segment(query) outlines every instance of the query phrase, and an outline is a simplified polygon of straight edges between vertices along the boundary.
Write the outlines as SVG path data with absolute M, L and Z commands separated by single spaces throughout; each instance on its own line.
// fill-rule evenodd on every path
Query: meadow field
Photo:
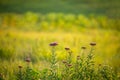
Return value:
M 120 58 L 120 26 L 120 20 L 107 17 L 103 15 L 93 15 L 75 14 L 53 13 L 44 14 L 29 12 L 28 12 L 24 14 L 10 13 L 1 13 L 0 16 L 0 79 L 3 80 L 119 80 L 120 74 L 120 62 L 119 64 Z M 99 74 L 104 74 L 106 75 L 96 75 L 100 73 L 99 72 L 98 64 L 99 66 L 104 65 L 110 66 L 110 70 L 109 68 L 104 68 L 104 67 L 99 70 L 103 71 L 102 70 L 104 71 Z M 66 63 L 64 60 L 68 61 L 68 65 L 70 68 L 66 67 L 61 63 Z M 94 47 L 94 53 L 93 51 L 92 55 L 88 53 L 91 52 L 91 46 Z M 86 71 L 84 68 L 80 67 L 81 65 L 85 66 Z M 54 49 L 51 53 L 51 49 L 54 48 L 55 46 L 55 52 Z M 83 49 L 85 49 L 84 54 L 82 54 Z M 78 73 L 74 71 L 74 70 L 78 69 Z M 65 67 L 66 72 L 62 71 Z M 70 58 L 70 59 L 65 57 L 67 56 L 71 57 Z M 81 77 L 78 77 L 80 74 L 81 73 Z M 54 41 L 54 44 L 50 43 Z M 93 45 L 89 44 L 93 42 Z M 93 71 L 93 75 L 89 75 L 92 73 Z M 66 50 L 69 54 L 68 56 Z M 79 68 L 80 70 L 82 72 L 79 72 Z M 71 56 L 70 54 L 72 54 L 72 58 Z M 80 56 L 80 60 L 79 62 L 79 58 Z M 70 67 L 71 65 L 72 63 L 72 67 Z M 66 77 L 64 76 L 68 76 L 68 78 Z M 90 65 L 87 64 L 90 63 Z M 77 55 L 77 60 L 76 58 Z M 91 58 L 89 57 L 92 56 Z M 23 68 L 22 70 L 20 69 Z

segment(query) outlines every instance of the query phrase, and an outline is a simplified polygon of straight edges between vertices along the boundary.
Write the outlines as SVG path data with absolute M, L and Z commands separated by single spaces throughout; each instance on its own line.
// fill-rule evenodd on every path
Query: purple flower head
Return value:
M 65 50 L 70 50 L 70 48 L 66 47 Z
M 48 45 L 52 46 L 57 46 L 59 44 L 57 42 L 53 42 Z
M 95 42 L 91 42 L 90 44 L 91 46 L 95 46 L 97 44 Z
M 78 54 L 77 59 L 78 60 L 80 60 L 80 56 Z
M 22 67 L 23 66 L 19 66 L 17 67 L 21 69 Z
M 68 67 L 71 67 L 73 65 L 69 64 L 68 63 Z
M 65 61 L 61 61 L 65 64 L 68 62 L 64 60 Z
M 30 61 L 31 63 L 31 61 L 30 57 L 28 57 L 24 60 L 29 63 Z
M 82 47 L 80 48 L 82 49 L 86 49 L 86 47 L 84 46 Z

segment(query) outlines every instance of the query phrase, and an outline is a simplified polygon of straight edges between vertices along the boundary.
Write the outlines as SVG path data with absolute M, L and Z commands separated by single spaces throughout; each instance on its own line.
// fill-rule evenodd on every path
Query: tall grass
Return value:
M 59 47 L 56 47 L 56 56 L 57 60 L 61 61 L 66 60 L 66 59 L 68 55 L 66 51 L 64 51 L 64 47 L 68 46 L 68 47 L 70 46 L 73 52 L 72 55 L 72 61 L 78 63 L 75 60 L 77 55 L 79 59 L 78 53 L 79 53 L 82 51 L 80 50 L 82 46 L 86 46 L 87 48 L 91 47 L 87 45 L 92 41 L 96 41 L 97 43 L 97 45 L 95 51 L 95 55 L 96 57 L 94 58 L 95 62 L 95 64 L 108 64 L 112 66 L 116 71 L 119 71 L 119 49 L 119 34 L 114 33 L 110 31 L 109 32 L 101 31 L 103 30 L 97 31 L 89 31 L 89 36 L 87 32 L 73 33 L 53 32 L 55 33 L 45 32 L 26 32 L 14 30 L 3 30 L 5 31 L 1 31 L 0 36 L 1 34 L 0 43 L 0 48 L 2 52 L 0 56 L 1 56 L 0 64 L 3 66 L 0 66 L 0 71 L 8 80 L 10 79 L 14 79 L 15 77 L 14 73 L 17 71 L 18 67 L 18 65 L 22 65 L 25 66 L 24 59 L 27 57 L 25 56 L 30 56 L 31 58 L 32 63 L 31 67 L 33 67 L 33 66 L 37 69 L 44 70 L 40 73 L 42 74 L 46 74 L 40 78 L 45 78 L 48 73 L 47 72 L 49 68 L 50 66 L 50 61 L 51 53 L 50 48 L 48 44 L 53 41 L 58 41 L 59 43 Z M 84 56 L 87 56 L 87 52 L 89 52 L 89 49 L 85 51 L 84 52 Z M 61 75 L 60 74 L 61 72 L 58 72 L 59 74 L 58 76 L 63 76 Z M 65 64 L 59 63 L 63 65 Z M 73 75 L 75 76 L 77 73 Z M 104 37 L 104 41 L 103 39 Z M 118 58 L 116 58 L 117 56 Z M 75 64 L 77 65 L 79 64 Z M 46 69 L 47 67 L 48 69 Z M 80 64 L 81 66 L 81 63 Z M 60 68 L 60 65 L 59 66 Z
M 8 13 L 0 14 L 0 29 L 9 29 L 10 27 L 12 28 L 29 31 L 29 30 L 40 31 L 54 31 L 58 30 L 65 31 L 80 31 L 84 28 L 91 29 L 107 29 L 118 30 L 116 31 L 120 30 L 119 25 L 120 27 L 120 20 L 116 18 L 117 19 L 107 17 L 103 15 L 89 15 L 87 16 L 83 14 L 77 14 L 77 15 L 69 13 L 70 14 L 58 13 L 52 13 L 44 14 L 28 12 L 24 14 Z
M 41 70 L 37 72 L 36 72 L 32 69 L 30 69 L 29 64 L 25 71 L 21 73 L 21 68 L 23 67 L 19 66 L 19 75 L 17 76 L 18 80 L 40 80 L 38 79 L 43 80 L 89 80 L 87 79 L 92 80 L 119 80 L 119 78 L 118 74 L 114 72 L 114 71 L 110 66 L 106 65 L 100 64 L 96 66 L 93 59 L 94 57 L 94 53 L 93 53 L 95 45 L 97 44 L 93 42 L 89 44 L 91 45 L 91 47 L 90 51 L 85 57 L 84 53 L 78 54 L 80 56 L 77 56 L 75 62 L 72 61 L 72 55 L 73 53 L 70 48 L 65 48 L 65 49 L 67 52 L 68 56 L 66 56 L 66 60 L 62 62 L 64 63 L 63 64 L 59 64 L 57 60 L 55 50 L 56 52 L 55 47 L 59 44 L 55 42 L 51 43 L 50 45 L 52 48 L 52 52 L 50 60 L 50 68 L 48 68 Z M 83 50 L 86 50 L 86 47 L 82 47 Z M 27 60 L 27 62 L 30 62 L 30 60 Z M 58 65 L 61 65 L 59 68 Z
M 120 67 L 119 61 L 120 59 L 120 47 L 119 43 L 120 39 L 119 27 L 119 20 L 115 20 L 104 16 L 90 16 L 69 14 L 55 13 L 51 13 L 43 15 L 44 14 L 27 13 L 23 15 L 19 14 L 0 14 L 0 52 L 0 77 L 2 77 L 6 79 L 7 80 L 15 80 L 17 76 L 19 80 L 23 74 L 25 74 L 24 79 L 28 78 L 28 76 L 31 78 L 31 77 L 36 76 L 35 78 L 40 78 L 44 80 L 50 78 L 48 79 L 54 78 L 59 80 L 59 79 L 63 78 L 63 80 L 69 79 L 67 80 L 73 79 L 74 76 L 76 80 L 77 79 L 81 78 L 85 79 L 91 78 L 92 80 L 94 75 L 95 79 L 100 78 L 106 77 L 106 79 L 112 78 L 110 77 L 113 76 L 111 71 L 115 72 L 116 73 L 120 71 L 119 67 Z M 91 54 L 86 54 L 90 52 L 90 47 L 88 44 L 93 41 L 97 43 L 97 45 L 95 51 L 95 58 L 91 58 Z M 53 41 L 57 41 L 59 44 L 59 46 L 55 47 L 55 53 L 54 51 L 54 47 L 52 52 L 51 54 L 49 43 Z M 30 61 L 29 68 L 26 64 L 25 61 L 26 57 L 30 57 Z M 98 67 L 98 64 L 107 64 L 113 67 L 112 71 L 110 66 L 105 66 L 103 65 Z M 91 75 L 89 71 L 94 74 Z M 91 66 L 88 69 L 87 66 Z M 97 75 L 99 71 L 100 75 Z M 29 72 L 31 74 L 27 75 Z M 109 78 L 108 75 L 111 75 Z M 80 69 L 80 71 L 78 70 L 76 69 Z M 87 70 L 88 72 L 84 72 Z M 19 73 L 17 75 L 15 73 Z M 65 47 L 66 51 L 64 49 Z M 82 51 L 81 49 L 82 46 Z M 106 74 L 104 75 L 101 74 Z M 68 77 L 65 76 L 70 76 Z M 98 77 L 95 76 L 100 76 Z

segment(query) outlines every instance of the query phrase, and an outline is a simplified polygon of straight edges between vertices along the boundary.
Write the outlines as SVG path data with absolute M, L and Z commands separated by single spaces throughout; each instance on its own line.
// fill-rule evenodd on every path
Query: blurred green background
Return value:
M 95 51 L 95 60 L 96 64 L 100 64 L 102 63 L 111 65 L 115 70 L 119 72 L 120 70 L 120 32 L 120 0 L 18 0 L 20 1 L 14 0 L 0 0 L 0 66 L 0 73 L 4 73 L 6 77 L 6 80 L 12 80 L 15 78 L 14 73 L 15 72 L 18 65 L 24 65 L 24 59 L 26 56 L 30 56 L 32 58 L 33 66 L 39 68 L 37 69 L 47 67 L 47 62 L 44 64 L 42 64 L 49 60 L 50 52 L 49 42 L 50 43 L 57 40 L 58 44 L 57 51 L 57 56 L 60 61 L 63 59 L 66 54 L 64 50 L 64 47 L 70 47 L 73 51 L 74 55 L 73 60 L 75 56 L 81 52 L 81 48 L 82 46 L 86 46 L 87 48 L 86 55 L 89 50 L 90 46 L 89 45 L 90 42 L 96 42 L 97 44 Z
M 108 15 L 106 16 L 115 17 L 117 18 L 120 17 L 120 9 L 119 11 L 120 5 L 119 6 L 120 1 L 118 0 L 33 0 L 35 1 L 31 0 L 18 0 L 20 1 L 12 0 L 0 0 L 0 12 L 10 12 L 25 13 L 27 11 L 38 12 L 42 13 L 55 12 L 72 13 L 77 14 L 81 13 L 84 14 L 92 14 L 94 13 L 98 15 L 99 14 Z

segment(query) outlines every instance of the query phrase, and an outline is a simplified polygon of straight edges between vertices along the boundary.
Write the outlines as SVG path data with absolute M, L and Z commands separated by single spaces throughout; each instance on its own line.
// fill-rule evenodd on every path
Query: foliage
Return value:
M 14 0 L 9 1 L 7 0 L 0 0 L 0 12 L 9 12 L 7 13 L 11 12 L 20 13 L 25 13 L 26 11 L 39 12 L 44 14 L 45 13 L 53 12 L 58 13 L 60 12 L 65 13 L 69 13 L 78 14 L 80 13 L 89 15 L 90 14 L 95 14 L 100 15 L 98 14 L 103 14 L 110 17 L 117 18 L 119 19 L 120 17 L 120 13 L 119 8 L 120 10 L 120 4 L 119 6 L 120 1 L 118 0 L 108 0 L 110 1 L 104 0 L 57 0 L 59 1 L 53 0 L 34 0 L 36 1 L 30 0 L 25 0 L 27 1 L 21 0 L 18 1 Z
M 93 45 L 91 45 L 91 49 L 89 55 L 88 53 L 86 57 L 83 52 L 81 56 L 81 54 L 79 54 L 80 56 L 75 57 L 77 58 L 75 62 L 72 62 L 72 56 L 70 56 L 74 53 L 71 53 L 71 50 L 65 49 L 68 51 L 68 55 L 66 61 L 65 61 L 62 63 L 66 66 L 64 66 L 61 64 L 63 66 L 59 67 L 61 69 L 58 69 L 56 65 L 58 62 L 57 60 L 57 63 L 55 57 L 56 52 L 55 54 L 55 49 L 54 49 L 56 45 L 52 46 L 52 53 L 51 57 L 52 55 L 51 61 L 52 61 L 50 65 L 51 65 L 50 69 L 44 69 L 39 72 L 37 72 L 37 73 L 28 67 L 25 72 L 25 73 L 23 72 L 24 76 L 23 74 L 20 78 L 18 75 L 18 80 L 40 80 L 38 79 L 45 80 L 89 80 L 87 79 L 94 80 L 119 80 L 117 75 L 111 67 L 107 65 L 103 66 L 105 65 L 100 64 L 96 67 L 94 63 L 93 56 L 94 58 L 94 54 L 93 51 L 96 44 L 96 43 Z M 25 79 L 21 79 L 21 78 L 25 76 Z M 86 49 L 82 47 L 83 51 L 84 50 Z M 22 74 L 20 71 L 19 74 Z M 59 70 L 59 72 L 55 72 L 57 71 Z M 40 76 L 38 76 L 39 74 Z M 41 72 L 41 75 L 40 74 Z
M 119 76 L 120 75 L 116 73 L 120 71 L 120 62 L 119 64 L 120 58 L 120 47 L 119 43 L 120 39 L 119 26 L 119 19 L 115 19 L 111 18 L 101 15 L 88 15 L 78 14 L 56 13 L 52 13 L 44 14 L 28 12 L 23 14 L 9 13 L 0 14 L 0 73 L 2 74 L 2 78 L 0 75 L 0 79 L 10 80 L 23 79 L 33 79 L 33 75 L 36 79 L 46 80 L 50 80 L 54 77 L 56 79 L 60 80 L 62 79 L 67 80 L 73 79 L 71 80 L 83 78 L 84 79 L 88 79 L 90 78 L 94 80 L 93 77 L 97 80 L 101 79 L 112 79 L 114 78 L 116 80 Z M 95 51 L 95 58 L 94 55 L 89 54 L 89 48 L 88 44 L 93 41 L 97 42 L 97 45 Z M 49 50 L 49 48 L 48 44 L 53 41 L 57 41 L 60 42 L 59 47 L 55 47 L 55 51 L 53 47 L 53 49 L 52 54 Z M 26 67 L 26 63 L 23 60 L 27 57 L 26 56 L 30 57 L 32 62 L 30 67 Z M 17 68 L 18 66 L 19 65 L 23 65 L 22 66 L 21 70 Z M 86 46 L 87 50 L 83 47 L 81 51 L 80 47 Z M 66 45 L 66 53 L 64 50 L 63 52 L 63 50 Z M 67 50 L 69 47 L 68 46 L 71 46 L 70 50 Z M 104 64 L 103 65 L 99 65 L 97 64 L 99 64 Z M 105 64 L 107 64 L 109 65 L 104 65 Z M 52 50 L 52 45 L 51 48 Z
M 81 14 L 76 15 L 74 14 L 70 14 L 56 13 L 52 13 L 44 14 L 28 12 L 24 14 L 18 14 L 12 13 L 6 14 L 8 13 L 4 14 L 0 14 L 0 18 L 1 22 L 0 25 L 0 29 L 5 29 L 14 28 L 22 30 L 26 30 L 30 31 L 28 30 L 41 31 L 54 31 L 56 28 L 56 30 L 69 31 L 80 31 L 85 28 L 92 29 L 103 29 L 118 30 L 118 31 L 120 30 L 119 25 L 120 27 L 120 20 L 118 19 L 110 18 L 103 15 L 97 15 L 99 16 L 93 15 L 88 15 L 88 16 Z
M 32 31 L 27 32 L 16 30 L 1 30 L 0 36 L 1 35 L 0 41 L 0 45 L 1 51 L 3 48 L 3 51 L 9 49 L 10 51 L 11 52 L 4 51 L 7 52 L 0 60 L 0 73 L 3 73 L 6 79 L 6 80 L 10 80 L 15 78 L 15 75 L 14 75 L 19 64 L 25 66 L 23 60 L 26 56 L 30 55 L 31 61 L 32 59 L 32 65 L 36 68 L 34 69 L 43 70 L 41 71 L 40 72 L 40 77 L 41 79 L 46 78 L 48 78 L 51 72 L 49 71 L 50 67 L 51 53 L 50 53 L 48 44 L 52 41 L 57 41 L 60 43 L 59 47 L 56 47 L 56 56 L 58 63 L 57 65 L 59 67 L 63 66 L 60 70 L 62 69 L 66 69 L 65 65 L 61 63 L 64 60 L 68 60 L 67 56 L 69 56 L 70 55 L 66 54 L 68 52 L 63 51 L 63 50 L 66 45 L 71 47 L 72 51 L 72 60 L 74 64 L 73 65 L 77 63 L 75 60 L 78 55 L 80 54 L 76 54 L 81 52 L 80 47 L 85 46 L 89 48 L 90 47 L 86 45 L 91 41 L 95 41 L 99 44 L 96 46 L 95 55 L 97 57 L 93 58 L 95 59 L 95 64 L 107 64 L 111 65 L 116 72 L 120 72 L 119 67 L 120 66 L 119 61 L 119 40 L 120 42 L 119 35 L 120 37 L 119 32 L 107 31 L 109 32 L 107 32 L 100 30 L 99 31 L 95 30 L 88 31 L 86 30 L 79 33 L 71 33 L 63 32 L 65 33 L 57 32 L 52 33 L 50 32 L 30 32 Z M 60 75 L 62 73 L 58 71 L 59 74 L 58 73 L 59 78 L 65 75 Z M 85 57 L 87 55 L 87 51 L 84 52 Z M 10 52 L 14 55 L 9 56 Z M 75 76 L 77 73 L 73 75 Z M 3 55 L 1 54 L 0 54 L 1 56 Z M 59 65 L 58 65 L 59 63 L 61 64 Z M 8 58 L 10 59 L 7 59 Z M 42 75 L 44 76 L 41 76 Z

